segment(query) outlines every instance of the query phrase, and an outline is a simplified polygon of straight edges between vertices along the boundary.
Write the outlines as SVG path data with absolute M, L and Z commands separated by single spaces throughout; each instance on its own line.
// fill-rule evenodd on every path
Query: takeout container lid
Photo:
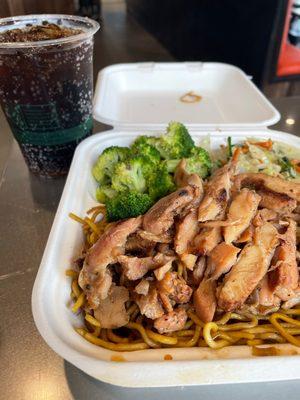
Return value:
M 119 129 L 151 131 L 165 129 L 165 124 L 174 119 L 183 123 L 191 130 L 233 130 L 265 128 L 276 123 L 280 118 L 280 114 L 252 82 L 250 78 L 240 69 L 228 64 L 204 62 L 186 62 L 164 63 L 144 62 L 146 63 L 118 64 L 107 67 L 99 72 L 94 99 L 94 118 L 98 121 Z M 200 100 L 192 103 L 184 102 L 183 96 L 190 92 L 199 96 Z

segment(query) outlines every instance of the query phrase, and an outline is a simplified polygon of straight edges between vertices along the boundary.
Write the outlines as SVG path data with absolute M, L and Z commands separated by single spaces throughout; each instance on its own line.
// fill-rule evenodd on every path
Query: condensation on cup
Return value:
M 0 19 L 0 102 L 15 138 L 19 145 L 30 171 L 40 176 L 51 177 L 60 176 L 67 173 L 77 144 L 92 133 L 93 57 L 93 36 L 99 28 L 99 23 L 84 17 L 57 15 L 29 15 L 25 16 Z

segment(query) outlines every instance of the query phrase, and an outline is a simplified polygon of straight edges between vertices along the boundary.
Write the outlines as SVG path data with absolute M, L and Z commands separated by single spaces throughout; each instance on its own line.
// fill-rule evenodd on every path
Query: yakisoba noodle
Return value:
M 137 305 L 132 301 L 127 302 L 126 308 L 131 321 L 123 329 L 102 329 L 99 321 L 90 313 L 85 310 L 84 305 L 86 300 L 84 293 L 78 284 L 79 271 L 68 269 L 65 274 L 72 279 L 71 286 L 71 297 L 73 302 L 72 311 L 77 314 L 80 309 L 84 319 L 84 327 L 76 329 L 77 333 L 93 344 L 114 351 L 132 351 L 153 348 L 191 347 L 209 347 L 213 349 L 220 349 L 227 346 L 238 345 L 246 345 L 253 346 L 253 354 L 259 356 L 280 354 L 274 346 L 266 348 L 257 348 L 258 345 L 289 343 L 300 347 L 300 308 L 295 307 L 287 310 L 281 309 L 269 315 L 242 315 L 235 312 L 228 312 L 215 318 L 213 322 L 203 323 L 195 313 L 193 307 L 189 306 L 187 311 L 188 319 L 183 329 L 169 334 L 160 334 L 151 329 L 146 322 L 146 318 L 141 314 Z M 84 219 L 73 214 L 69 216 L 81 224 L 85 238 L 84 251 L 88 250 L 97 240 L 109 225 L 105 219 L 105 206 L 101 205 L 90 209 Z M 182 263 L 178 263 L 177 273 L 181 275 L 187 274 Z

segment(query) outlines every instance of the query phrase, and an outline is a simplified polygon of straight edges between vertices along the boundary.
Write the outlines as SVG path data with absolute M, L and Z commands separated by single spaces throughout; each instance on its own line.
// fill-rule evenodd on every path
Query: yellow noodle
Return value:
M 134 311 L 138 310 L 138 307 L 135 303 L 133 304 L 128 308 L 127 313 L 130 317 L 132 315 Z
M 284 343 L 285 341 L 285 339 L 283 337 L 276 333 L 261 333 L 256 335 L 256 338 L 264 340 L 270 340 L 275 341 L 279 343 Z
M 238 341 L 241 338 L 235 338 L 228 334 L 224 333 L 218 331 L 217 333 L 212 335 L 213 340 L 218 339 L 224 339 L 230 342 L 230 343 L 234 343 Z
M 65 272 L 65 275 L 71 277 L 75 279 L 78 278 L 79 272 L 71 269 L 67 269 Z
M 190 321 L 187 321 L 183 329 L 185 330 L 191 328 L 191 327 L 194 323 L 194 321 L 192 320 L 188 320 Z
M 81 292 L 81 291 L 78 284 L 77 279 L 74 279 L 72 282 L 71 289 L 72 287 L 72 292 L 73 292 L 76 298 L 78 298 L 80 296 Z
M 230 345 L 230 341 L 226 340 L 223 339 L 216 341 L 212 338 L 211 332 L 217 333 L 218 329 L 218 325 L 217 324 L 213 322 L 209 322 L 204 325 L 203 332 L 203 336 L 207 345 L 212 348 L 215 349 L 219 349 L 224 347 Z
M 148 329 L 146 329 L 146 332 L 149 338 L 159 343 L 170 345 L 174 345 L 177 344 L 178 339 L 176 337 L 168 336 L 156 333 Z
M 89 226 L 93 232 L 99 236 L 101 233 L 98 227 L 92 220 L 87 217 L 86 216 L 85 221 Z
M 183 264 L 180 262 L 178 262 L 178 268 L 177 272 L 178 276 L 182 276 L 183 272 Z
M 102 329 L 101 332 L 101 338 L 102 340 L 106 340 L 107 341 L 108 340 L 107 333 L 107 329 Z
M 293 324 L 297 326 L 300 326 L 300 321 L 291 318 L 286 315 L 278 313 L 275 313 L 270 316 L 270 321 L 274 326 L 287 341 L 299 347 L 300 347 L 300 340 L 296 338 L 286 331 L 286 329 L 277 321 L 278 319 L 283 320 L 289 323 Z
M 279 311 L 280 313 L 287 314 L 300 315 L 300 309 L 298 308 L 294 309 L 289 309 L 285 310 L 281 309 Z
M 78 222 L 82 224 L 83 225 L 87 222 L 83 221 L 85 220 L 72 213 L 69 213 L 69 217 Z
M 231 313 L 230 312 L 226 313 L 219 319 L 220 320 L 213 321 L 219 325 L 223 325 L 227 323 L 232 317 L 231 318 Z
M 249 346 L 256 346 L 260 345 L 264 343 L 264 341 L 260 339 L 252 339 L 254 340 L 249 340 L 245 343 Z
M 89 314 L 86 314 L 85 316 L 85 320 L 89 322 L 89 323 L 95 327 L 101 327 L 100 323 L 96 318 Z
M 187 329 L 186 329 L 179 331 L 173 333 L 177 336 L 180 337 L 190 336 L 193 336 L 195 332 L 195 330 Z
M 107 336 L 110 341 L 117 343 L 129 343 L 129 339 L 127 338 L 120 337 L 120 336 L 114 333 L 112 329 L 108 329 L 107 332 Z
M 87 214 L 90 214 L 97 211 L 101 212 L 105 212 L 106 208 L 105 204 L 100 204 L 100 205 L 90 208 L 87 212 Z
M 138 316 L 140 312 L 138 308 L 131 314 L 130 320 L 133 321 L 135 321 L 136 317 Z
M 130 322 L 126 325 L 125 326 L 130 329 L 134 329 L 138 331 L 145 342 L 149 347 L 158 348 L 159 346 L 158 344 L 153 341 L 148 337 L 144 327 L 141 324 L 133 322 Z
M 190 340 L 186 341 L 178 340 L 177 347 L 192 347 L 196 345 L 199 339 L 201 331 L 201 328 L 198 324 L 195 329 L 195 332 L 193 336 Z
M 149 346 L 145 343 L 113 343 L 103 339 L 97 338 L 83 329 L 76 329 L 77 332 L 87 340 L 92 343 L 110 350 L 117 351 L 131 351 L 147 349 Z
M 231 331 L 227 332 L 228 336 L 237 339 L 242 339 L 253 340 L 255 339 L 255 335 L 253 334 L 241 331 Z
M 101 329 L 100 327 L 95 327 L 94 332 L 93 330 L 93 335 L 97 337 L 100 335 Z
M 90 242 L 92 245 L 95 244 L 98 239 L 98 235 L 94 232 L 93 231 L 90 235 Z
M 244 315 L 239 314 L 232 312 L 230 317 L 231 319 L 235 319 L 244 321 L 248 319 L 249 319 L 249 318 Z M 251 320 L 252 315 L 251 314 L 250 318 Z
M 72 310 L 75 314 L 84 303 L 85 301 L 85 294 L 82 292 L 73 306 L 72 309 Z
M 275 347 L 272 346 L 268 347 L 259 348 L 255 346 L 253 347 L 252 348 L 252 355 L 257 356 L 275 356 L 280 355 L 280 350 Z
M 251 321 L 247 322 L 243 322 L 219 326 L 219 329 L 222 331 L 233 331 L 240 330 L 248 328 L 252 328 L 258 325 L 258 319 L 254 316 L 252 316 Z
M 192 312 L 190 311 L 187 312 L 188 315 L 195 324 L 200 326 L 203 327 L 204 327 L 205 324 Z

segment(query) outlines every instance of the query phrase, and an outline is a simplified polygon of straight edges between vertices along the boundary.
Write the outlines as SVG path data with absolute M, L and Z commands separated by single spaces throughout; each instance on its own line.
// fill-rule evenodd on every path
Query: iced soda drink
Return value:
M 75 149 L 78 143 L 92 133 L 92 104 L 93 82 L 92 66 L 93 52 L 93 36 L 99 27 L 97 22 L 84 18 L 72 16 L 45 15 L 19 17 L 0 19 L 0 102 L 15 138 L 18 142 L 27 164 L 32 172 L 41 176 L 52 177 L 67 173 Z

